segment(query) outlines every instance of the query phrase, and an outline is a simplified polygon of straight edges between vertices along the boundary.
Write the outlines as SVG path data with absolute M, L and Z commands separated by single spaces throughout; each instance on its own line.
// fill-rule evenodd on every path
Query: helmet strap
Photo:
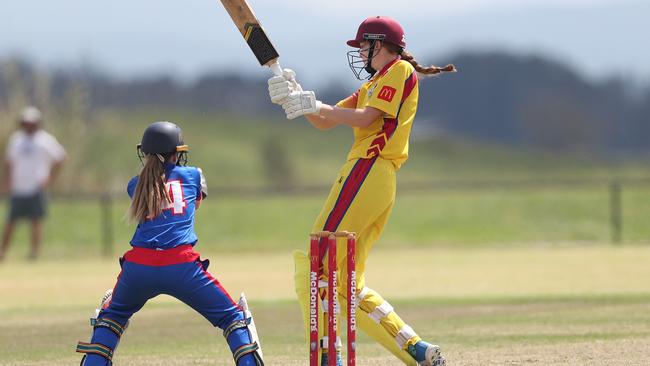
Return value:
M 141 147 L 139 143 L 136 147 L 137 151 L 137 155 L 142 165 L 144 166 L 144 162 L 143 159 L 145 158 L 145 154 L 144 153 L 141 149 Z
M 365 71 L 369 73 L 369 75 L 368 79 L 372 78 L 377 71 L 371 66 L 374 55 L 375 46 L 376 44 L 376 40 L 372 40 L 370 46 L 368 50 L 368 54 L 367 63 L 365 67 Z
M 176 164 L 178 166 L 186 166 L 188 160 L 186 151 L 182 151 L 178 153 L 178 158 Z

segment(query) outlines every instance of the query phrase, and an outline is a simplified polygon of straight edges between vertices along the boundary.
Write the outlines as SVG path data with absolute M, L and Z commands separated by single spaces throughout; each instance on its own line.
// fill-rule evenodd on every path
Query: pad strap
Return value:
M 244 320 L 239 320 L 235 321 L 223 330 L 223 334 L 226 339 L 228 339 L 228 338 L 232 332 L 236 330 L 236 329 L 247 328 L 250 321 L 249 319 L 242 319 Z
M 329 301 L 326 299 L 322 299 L 321 302 L 322 308 L 324 312 L 328 312 L 329 310 Z
M 396 335 L 395 339 L 400 348 L 403 349 L 408 341 L 414 337 L 418 336 L 417 335 L 414 330 L 410 326 L 405 324 Z
M 126 328 L 126 326 L 122 326 L 121 324 L 114 320 L 107 318 L 100 318 L 95 321 L 94 328 L 104 327 L 109 329 L 115 333 L 118 337 L 121 337 L 124 332 Z
M 233 352 L 233 356 L 236 364 L 238 363 L 241 358 L 242 357 L 246 355 L 254 352 L 258 350 L 259 348 L 258 344 L 254 342 L 249 344 L 245 344 L 240 347 Z
M 371 290 L 371 289 L 367 287 L 363 287 L 359 293 L 358 295 L 357 306 L 361 303 Z
M 377 323 L 380 323 L 381 320 L 394 310 L 392 306 L 386 301 L 384 301 L 381 305 L 377 306 L 371 313 L 369 313 L 370 318 Z
M 76 352 L 80 353 L 89 354 L 96 354 L 101 356 L 105 358 L 109 361 L 112 361 L 113 350 L 106 346 L 98 343 L 92 343 L 78 342 L 77 349 L 76 347 Z

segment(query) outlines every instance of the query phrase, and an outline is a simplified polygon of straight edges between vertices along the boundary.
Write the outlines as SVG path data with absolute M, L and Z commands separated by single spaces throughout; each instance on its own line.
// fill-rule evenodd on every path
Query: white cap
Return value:
M 41 113 L 36 107 L 32 106 L 27 106 L 29 107 L 24 108 L 21 114 L 20 121 L 26 123 L 31 123 L 35 124 L 41 122 L 42 118 L 42 114 Z

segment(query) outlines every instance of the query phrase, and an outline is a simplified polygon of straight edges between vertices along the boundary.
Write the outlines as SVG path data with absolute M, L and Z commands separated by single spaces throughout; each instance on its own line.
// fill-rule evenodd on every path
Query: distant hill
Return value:
M 650 89 L 642 96 L 632 96 L 628 87 L 623 81 L 615 79 L 599 83 L 584 79 L 579 73 L 558 62 L 535 56 L 524 57 L 501 53 L 487 53 L 475 54 L 465 53 L 455 56 L 453 61 L 461 71 L 454 75 L 444 75 L 434 80 L 425 80 L 421 85 L 420 115 L 432 120 L 444 129 L 453 133 L 512 144 L 566 150 L 633 150 L 650 148 Z
M 526 146 L 557 151 L 611 153 L 631 152 L 650 149 L 650 88 L 643 94 L 632 94 L 628 85 L 617 78 L 598 83 L 584 78 L 579 73 L 560 62 L 536 56 L 520 56 L 504 53 L 468 53 L 452 56 L 452 62 L 460 69 L 459 73 L 422 80 L 417 123 L 443 133 L 515 146 Z M 82 90 L 90 110 L 111 108 L 127 110 L 160 106 L 230 114 L 261 118 L 276 112 L 277 107 L 268 102 L 265 80 L 248 78 L 231 74 L 215 74 L 205 75 L 189 85 L 178 83 L 170 76 L 132 80 L 116 80 L 91 70 L 62 70 L 46 72 L 37 71 L 27 62 L 6 61 L 1 63 L 3 71 L 0 81 L 0 101 L 11 100 L 10 95 L 19 86 L 31 100 L 42 98 L 43 89 L 49 89 L 49 102 L 64 103 L 71 90 Z M 333 85 L 317 93 L 324 101 L 335 102 L 351 93 L 340 86 Z

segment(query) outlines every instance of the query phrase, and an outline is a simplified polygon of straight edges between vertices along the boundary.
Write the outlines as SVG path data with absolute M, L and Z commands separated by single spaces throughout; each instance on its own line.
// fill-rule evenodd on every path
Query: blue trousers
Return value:
M 102 319 L 125 326 L 133 314 L 140 310 L 148 300 L 162 294 L 173 296 L 188 305 L 206 318 L 213 326 L 224 329 L 234 322 L 245 318 L 242 310 L 233 300 L 219 282 L 207 270 L 208 260 L 201 261 L 198 254 L 188 244 L 172 249 L 163 251 L 135 248 L 126 253 L 121 259 L 122 270 L 117 280 L 110 303 L 99 314 L 98 321 Z M 118 332 L 108 327 L 95 327 L 91 343 L 105 346 L 114 352 L 119 342 Z M 233 353 L 242 346 L 252 343 L 248 330 L 243 327 L 232 332 L 227 339 L 230 348 Z M 98 354 L 89 353 L 84 361 L 83 366 L 100 366 L 112 365 L 108 359 Z M 238 365 L 258 365 L 251 353 L 240 358 Z

